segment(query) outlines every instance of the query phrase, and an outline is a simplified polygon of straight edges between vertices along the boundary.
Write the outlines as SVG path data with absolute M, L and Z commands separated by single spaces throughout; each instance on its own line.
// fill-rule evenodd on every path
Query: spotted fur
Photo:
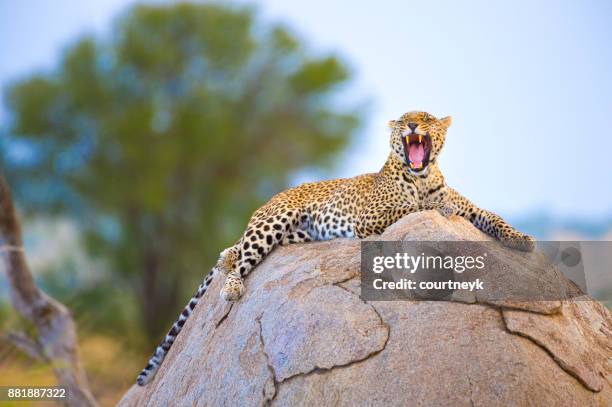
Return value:
M 438 209 L 444 216 L 457 215 L 466 218 L 479 229 L 496 238 L 508 247 L 531 252 L 534 248 L 534 239 L 514 229 L 496 214 L 477 207 L 446 184 L 437 162 L 439 154 L 444 144 L 447 130 L 451 123 L 451 117 L 439 119 L 425 112 L 410 112 L 403 115 L 399 120 L 390 122 L 391 134 L 390 141 L 391 151 L 385 164 L 379 172 L 346 179 L 339 179 L 305 184 L 280 193 L 254 212 L 243 235 L 235 245 L 223 251 L 216 266 L 206 277 L 137 380 L 138 384 L 143 385 L 151 381 L 172 344 L 199 300 L 208 287 L 214 275 L 220 272 L 227 276 L 220 294 L 223 299 L 230 301 L 238 300 L 244 293 L 245 289 L 243 280 L 276 246 L 342 237 L 364 238 L 373 234 L 380 234 L 390 225 L 409 213 L 427 209 Z M 427 164 L 421 168 L 414 168 L 409 164 L 406 138 L 419 136 L 429 139 Z

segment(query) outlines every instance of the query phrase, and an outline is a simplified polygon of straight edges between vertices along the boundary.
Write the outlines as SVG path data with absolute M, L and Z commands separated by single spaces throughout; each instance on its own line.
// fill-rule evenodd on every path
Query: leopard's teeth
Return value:
M 418 166 L 414 164 L 414 163 L 410 161 L 409 163 L 410 167 L 410 168 L 419 170 L 419 169 L 423 168 L 423 164 L 422 162 L 418 164 Z
M 422 136 L 421 135 L 417 136 L 419 137 L 418 140 L 420 144 L 422 141 Z

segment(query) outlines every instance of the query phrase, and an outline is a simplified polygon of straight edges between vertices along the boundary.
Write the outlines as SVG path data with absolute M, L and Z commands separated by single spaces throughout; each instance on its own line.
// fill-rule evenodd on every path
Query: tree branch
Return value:
M 25 353 L 30 357 L 38 361 L 45 361 L 46 359 L 40 345 L 24 333 L 22 332 L 9 332 L 8 334 L 0 336 L 3 339 L 11 343 L 16 347 Z
M 71 406 L 98 406 L 90 391 L 86 376 L 78 355 L 76 329 L 69 311 L 65 306 L 42 292 L 36 285 L 27 263 L 23 247 L 21 229 L 16 214 L 9 187 L 1 173 L 0 175 L 0 249 L 0 253 L 8 278 L 12 303 L 16 311 L 37 327 L 38 337 L 33 340 L 22 334 L 10 334 L 6 337 L 28 354 L 48 361 L 51 365 L 60 385 L 66 387 L 68 396 L 67 404 Z

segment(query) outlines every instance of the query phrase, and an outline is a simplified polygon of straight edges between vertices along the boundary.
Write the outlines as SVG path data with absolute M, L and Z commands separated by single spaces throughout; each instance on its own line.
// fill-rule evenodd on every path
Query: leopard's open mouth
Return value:
M 429 163 L 429 159 L 431 148 L 431 139 L 429 135 L 409 134 L 402 138 L 406 159 L 406 163 L 411 171 L 418 172 L 423 171 Z

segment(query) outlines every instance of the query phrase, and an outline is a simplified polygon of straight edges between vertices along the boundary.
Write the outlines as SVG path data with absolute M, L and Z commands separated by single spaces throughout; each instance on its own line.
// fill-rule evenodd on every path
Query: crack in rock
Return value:
M 546 353 L 562 370 L 575 379 L 584 387 L 590 391 L 594 392 L 598 392 L 602 390 L 601 388 L 593 386 L 580 377 L 580 375 L 575 371 L 573 367 L 569 365 L 562 360 L 543 343 L 535 338 L 525 333 L 509 328 L 508 323 L 504 314 L 504 310 L 507 309 L 518 312 L 531 313 L 538 315 L 548 316 L 548 315 L 528 310 L 502 307 L 489 302 L 477 303 L 465 305 L 478 305 L 490 308 L 499 312 L 504 330 L 509 334 L 519 336 L 528 340 L 546 352 Z
M 232 301 L 228 309 L 215 325 L 215 329 L 219 328 L 219 327 L 227 318 L 233 308 L 234 304 Z
M 339 284 L 341 284 L 355 278 L 355 276 L 350 277 L 331 284 L 323 284 L 326 285 L 333 285 L 347 292 L 352 296 L 356 297 L 364 304 L 370 307 L 379 319 L 380 323 L 386 330 L 386 334 L 385 339 L 380 349 L 375 350 L 360 358 L 352 360 L 346 363 L 336 364 L 330 367 L 322 367 L 316 366 L 310 370 L 294 374 L 283 379 L 277 382 L 280 385 L 291 381 L 298 377 L 306 377 L 310 375 L 330 372 L 334 370 L 334 369 L 345 368 L 361 363 L 373 357 L 385 350 L 390 338 L 390 327 L 384 320 L 376 308 L 372 305 L 363 300 L 357 295 Z
M 384 341 L 379 349 L 368 352 L 365 356 L 354 359 L 344 363 L 339 363 L 329 367 L 322 367 L 315 365 L 312 369 L 294 374 L 279 380 L 272 364 L 270 356 L 265 348 L 265 340 L 263 332 L 263 321 L 262 323 L 263 313 L 257 320 L 259 327 L 260 340 L 264 348 L 264 352 L 268 364 L 268 368 L 274 378 L 275 392 L 274 396 L 270 402 L 271 403 L 278 393 L 279 386 L 289 382 L 299 377 L 306 377 L 313 374 L 327 373 L 335 369 L 344 368 L 363 362 L 381 353 L 386 347 L 390 337 L 390 326 L 384 320 L 376 308 L 371 304 L 364 301 L 357 295 L 339 284 L 342 284 L 355 278 L 354 275 L 335 282 L 328 282 L 312 288 L 309 292 L 317 288 L 325 286 L 334 286 L 339 288 L 348 293 L 353 297 L 357 297 L 361 303 L 367 305 L 374 313 L 378 319 L 381 327 L 384 327 L 385 331 Z
M 602 386 L 594 386 L 586 381 L 576 372 L 574 367 L 568 364 L 551 350 L 546 345 L 546 344 L 526 333 L 516 330 L 511 329 L 508 325 L 508 321 L 503 311 L 503 308 L 497 308 L 500 314 L 505 330 L 510 334 L 522 337 L 528 340 L 546 352 L 556 364 L 558 366 L 564 371 L 579 382 L 583 386 L 587 389 L 594 392 L 598 392 L 602 390 Z
M 347 362 L 349 363 L 337 364 L 332 366 L 328 368 L 324 368 L 316 366 L 312 369 L 306 372 L 302 372 L 294 374 L 276 383 L 281 384 L 287 383 L 299 377 L 307 377 L 314 374 L 328 373 L 336 369 L 340 369 L 349 367 L 364 362 L 369 359 L 376 356 L 384 350 L 389 340 L 390 332 L 389 327 L 385 324 L 387 328 L 387 337 L 382 347 L 379 349 L 369 353 L 364 357 Z
M 469 394 L 470 402 L 471 407 L 475 407 L 475 404 L 473 398 L 473 384 L 471 378 L 469 374 L 469 371 L 466 370 L 466 377 L 468 381 L 469 390 Z
M 267 381 L 262 390 L 263 396 L 263 405 L 267 406 L 271 406 L 278 393 L 278 386 L 279 384 L 276 378 L 276 374 L 272 365 L 270 361 L 270 358 L 265 348 L 265 343 L 263 335 L 263 331 L 261 319 L 263 317 L 263 313 L 256 319 L 259 329 L 259 338 L 263 354 L 266 360 L 267 367 L 270 374 L 272 378 L 273 392 L 271 398 L 266 392 L 266 387 Z

